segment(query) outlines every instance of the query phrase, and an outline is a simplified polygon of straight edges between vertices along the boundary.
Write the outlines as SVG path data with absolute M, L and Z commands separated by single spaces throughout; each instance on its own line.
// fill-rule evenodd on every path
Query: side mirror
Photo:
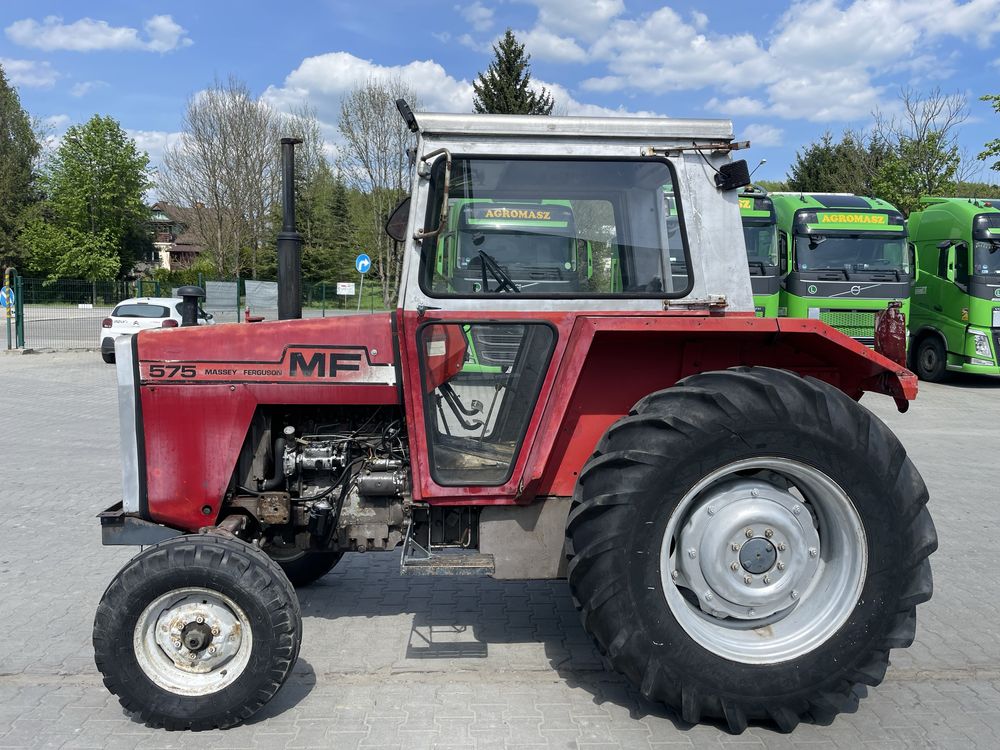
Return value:
M 916 248 L 913 243 L 907 243 L 908 260 L 912 275 L 913 282 L 916 282 L 920 275 L 920 270 L 917 264 Z
M 406 238 L 406 230 L 408 222 L 411 201 L 410 197 L 406 197 L 399 203 L 389 216 L 385 225 L 385 233 L 392 239 L 397 242 L 404 242 Z
M 779 239 L 779 272 L 784 275 L 788 270 L 788 252 L 786 235 L 782 234 Z
M 955 282 L 956 278 L 956 255 L 955 246 L 949 243 L 947 249 L 947 256 L 946 277 L 948 281 Z
M 751 184 L 750 174 L 748 165 L 746 161 L 741 159 L 722 165 L 714 177 L 716 185 L 720 190 L 729 191 L 738 189 Z

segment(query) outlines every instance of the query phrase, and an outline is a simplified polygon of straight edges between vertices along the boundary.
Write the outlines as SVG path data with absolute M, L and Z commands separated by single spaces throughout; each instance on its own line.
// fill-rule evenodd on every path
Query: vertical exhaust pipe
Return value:
M 295 222 L 294 147 L 303 141 L 297 138 L 281 138 L 283 224 L 277 238 L 278 274 L 278 316 L 280 320 L 301 318 L 301 256 L 303 241 L 301 234 L 297 232 Z

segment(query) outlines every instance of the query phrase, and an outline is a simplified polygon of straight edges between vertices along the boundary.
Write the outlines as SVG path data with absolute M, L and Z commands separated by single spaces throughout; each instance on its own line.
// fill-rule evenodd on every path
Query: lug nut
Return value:
M 181 641 L 179 640 L 174 640 L 173 643 L 175 649 L 181 649 L 182 645 Z
M 790 593 L 790 597 L 794 600 L 796 600 L 799 596 L 799 594 L 797 590 L 792 590 Z
M 708 515 L 712 516 L 713 515 L 717 512 L 717 508 L 714 506 L 709 506 L 707 510 Z
M 756 615 L 756 613 L 755 609 L 751 608 L 747 611 L 748 616 L 752 617 Z
M 211 634 L 214 636 L 218 636 L 220 633 L 220 629 L 217 627 L 213 627 L 211 630 Z
M 745 531 L 745 535 L 747 539 L 753 538 L 753 530 L 749 528 L 748 527 Z
M 766 538 L 771 539 L 769 538 L 773 537 L 774 533 L 772 529 L 766 529 L 764 533 Z
M 816 557 L 818 554 L 818 550 L 815 548 L 809 548 L 808 552 L 810 557 Z
M 758 489 L 756 488 L 751 488 L 750 493 L 752 497 L 758 497 L 760 493 Z
M 801 513 L 801 506 L 796 504 L 797 505 L 793 505 L 792 509 L 792 513 L 797 516 Z
M 764 575 L 763 580 L 764 584 L 769 584 L 771 583 L 771 579 L 769 575 Z
M 705 601 L 711 601 L 715 598 L 711 592 L 704 593 L 704 597 Z
M 671 576 L 674 581 L 678 580 L 679 576 L 679 571 L 675 570 L 671 572 Z
M 779 561 L 776 566 L 779 571 L 785 569 L 786 565 L 782 562 Z
M 730 547 L 731 550 L 735 552 L 740 550 L 740 545 L 736 543 L 732 543 Z
M 199 624 L 203 624 L 205 620 L 204 621 L 204 617 L 200 615 L 196 617 L 196 622 Z
M 688 553 L 689 558 L 694 559 L 697 557 L 697 553 L 696 549 L 692 547 L 688 549 L 687 553 Z
M 738 563 L 734 561 L 735 562 L 731 562 L 730 569 L 734 572 L 738 571 L 739 567 Z
M 746 585 L 751 585 L 752 583 L 752 576 L 748 575 L 745 575 L 743 580 Z
M 209 646 L 208 651 L 209 654 L 215 654 L 217 650 L 215 646 Z
M 783 543 L 779 543 L 776 548 L 780 551 L 785 551 L 787 546 Z

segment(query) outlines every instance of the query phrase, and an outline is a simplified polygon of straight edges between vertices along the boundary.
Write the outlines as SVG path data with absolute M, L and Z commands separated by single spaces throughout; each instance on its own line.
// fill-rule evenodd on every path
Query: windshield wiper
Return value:
M 478 253 L 481 258 L 484 290 L 488 293 L 499 293 L 506 289 L 514 293 L 520 293 L 520 289 L 514 281 L 492 256 L 480 249 Z M 487 277 L 487 270 L 496 278 L 499 283 L 497 289 L 490 292 Z

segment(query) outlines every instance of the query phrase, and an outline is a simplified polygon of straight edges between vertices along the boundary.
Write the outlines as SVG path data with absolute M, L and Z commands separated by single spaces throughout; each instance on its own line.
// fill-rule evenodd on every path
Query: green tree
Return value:
M 825 133 L 820 140 L 811 144 L 802 151 L 796 153 L 796 160 L 790 169 L 787 182 L 787 189 L 795 191 L 836 193 L 843 192 L 865 195 L 875 195 L 876 177 L 887 154 L 888 148 L 879 139 L 845 130 L 840 140 L 835 142 L 831 133 Z
M 61 227 L 39 216 L 33 216 L 24 226 L 20 239 L 27 252 L 27 258 L 24 273 L 31 276 L 43 276 L 51 279 L 64 278 L 111 280 L 117 277 L 120 267 L 120 259 L 114 238 L 107 231 L 99 233 L 83 232 L 71 227 Z
M 984 150 L 979 154 L 977 158 L 982 161 L 995 160 L 990 166 L 990 170 L 1000 171 L 1000 138 L 989 140 L 984 146 Z M 995 112 L 1000 113 L 1000 94 L 988 94 L 979 98 L 983 101 L 989 102 Z
M 16 236 L 25 209 L 38 199 L 35 183 L 35 165 L 41 149 L 30 118 L 22 108 L 17 92 L 8 82 L 2 67 L 0 65 L 0 269 L 9 265 L 23 262 L 23 256 L 18 250 Z
M 538 92 L 531 88 L 530 57 L 525 51 L 524 45 L 519 43 L 509 27 L 502 38 L 493 46 L 494 60 L 485 72 L 479 73 L 474 84 L 474 112 L 484 114 L 550 115 L 554 105 L 553 99 L 544 87 Z
M 84 246 L 90 247 L 105 246 L 112 248 L 118 257 L 120 273 L 129 272 L 136 258 L 148 247 L 148 238 L 141 229 L 149 213 L 144 203 L 144 195 L 153 185 L 148 155 L 140 150 L 114 118 L 95 115 L 86 124 L 70 126 L 47 168 L 44 178 L 53 219 L 58 229 L 92 237 Z

